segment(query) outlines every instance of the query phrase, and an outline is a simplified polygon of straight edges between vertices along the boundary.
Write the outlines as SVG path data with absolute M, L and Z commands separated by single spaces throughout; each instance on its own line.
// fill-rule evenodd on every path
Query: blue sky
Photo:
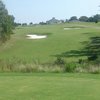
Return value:
M 25 23 L 23 22 L 31 23 L 29 22 L 37 23 L 41 21 L 45 21 L 51 19 L 53 17 L 57 18 L 58 19 L 68 19 L 72 16 L 76 16 L 79 17 L 83 15 L 90 16 L 92 16 L 98 13 L 100 13 L 100 7 L 98 7 L 100 4 L 100 0 L 3 0 L 4 4 L 5 2 L 6 7 L 9 12 L 9 14 L 14 15 L 15 19 L 16 22 Z

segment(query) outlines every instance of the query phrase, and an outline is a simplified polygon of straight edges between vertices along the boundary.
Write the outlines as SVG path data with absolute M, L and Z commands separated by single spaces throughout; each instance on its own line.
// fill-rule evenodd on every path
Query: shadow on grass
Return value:
M 80 43 L 85 46 L 84 47 L 84 48 L 80 50 L 72 50 L 65 52 L 64 52 L 60 54 L 52 55 L 55 57 L 80 57 L 85 56 L 90 57 L 94 56 L 92 57 L 96 56 L 100 56 L 100 36 L 95 36 L 97 37 L 90 37 L 89 41 L 85 41 Z

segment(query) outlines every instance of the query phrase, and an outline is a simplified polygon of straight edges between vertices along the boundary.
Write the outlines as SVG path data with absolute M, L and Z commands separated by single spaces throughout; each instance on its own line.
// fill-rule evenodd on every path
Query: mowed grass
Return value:
M 47 73 L 43 73 L 25 74 L 15 73 L 17 74 L 11 73 L 0 73 L 0 100 L 100 100 L 100 75 L 86 74 L 59 74 Z
M 55 60 L 55 55 L 60 54 L 64 53 L 62 52 L 67 52 L 71 50 L 79 50 L 82 48 L 83 48 L 82 42 L 87 41 L 88 41 L 90 37 L 94 36 L 98 36 L 100 32 L 99 24 L 91 23 L 64 23 L 66 24 L 50 25 L 45 25 L 41 26 L 41 25 L 26 27 L 18 27 L 14 30 L 14 34 L 15 33 L 7 43 L 2 46 L 0 46 L 0 59 L 5 59 L 16 58 L 31 62 L 31 61 L 36 60 L 40 62 L 51 62 Z M 28 40 L 26 37 L 27 34 L 47 34 L 48 37 L 46 39 L 36 40 Z M 83 27 L 80 29 L 65 30 L 63 29 L 67 27 L 74 27 L 78 28 L 79 27 Z M 76 60 L 79 58 L 73 57 L 69 58 L 65 58 L 65 60 L 73 61 L 71 60 Z

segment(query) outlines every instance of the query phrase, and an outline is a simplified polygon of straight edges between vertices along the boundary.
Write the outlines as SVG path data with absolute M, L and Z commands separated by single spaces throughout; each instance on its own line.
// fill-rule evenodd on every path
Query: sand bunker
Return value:
M 27 35 L 27 39 L 43 39 L 48 37 L 45 35 Z
M 82 29 L 80 28 L 64 28 L 64 30 L 69 30 L 78 29 Z

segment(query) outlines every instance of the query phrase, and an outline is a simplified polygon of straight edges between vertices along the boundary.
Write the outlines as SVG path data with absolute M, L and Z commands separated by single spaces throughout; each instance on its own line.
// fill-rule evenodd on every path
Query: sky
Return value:
M 89 17 L 100 13 L 100 9 L 99 4 L 100 6 L 100 0 L 2 0 L 6 6 L 7 9 L 10 15 L 13 15 L 15 18 L 15 22 L 24 23 L 31 23 L 29 22 L 38 23 L 44 21 L 44 22 L 52 18 L 53 17 L 55 17 L 57 19 L 64 19 L 62 20 L 68 19 L 72 16 L 77 16 L 79 19 L 79 17 L 84 15 Z

